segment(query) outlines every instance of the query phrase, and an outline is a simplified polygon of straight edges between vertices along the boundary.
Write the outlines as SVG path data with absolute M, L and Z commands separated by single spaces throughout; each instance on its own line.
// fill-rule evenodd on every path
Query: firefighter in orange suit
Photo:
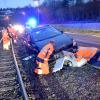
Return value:
M 2 41 L 3 39 L 3 49 L 5 50 L 9 50 L 10 46 L 10 38 L 8 34 L 6 29 L 4 29 L 3 32 Z
M 99 69 L 100 69 L 100 50 L 98 48 L 94 47 L 79 47 L 77 53 L 76 51 L 75 56 L 78 58 L 76 59 L 78 63 L 79 62 L 80 62 L 83 57 L 89 64 L 93 65 L 94 68 Z
M 9 35 L 13 38 L 14 43 L 18 42 L 17 41 L 17 32 L 16 31 L 13 27 L 13 25 L 12 27 L 11 25 L 7 27 Z
M 88 61 L 90 61 L 91 58 L 95 56 L 98 50 L 97 48 L 93 47 L 79 47 L 78 51 L 74 54 L 78 57 L 78 61 L 82 60 L 80 59 L 83 58 L 84 58 Z
M 49 68 L 48 61 L 50 57 L 54 51 L 55 44 L 54 41 L 50 41 L 47 45 L 45 45 L 39 53 L 36 59 L 36 62 L 38 66 L 35 70 L 34 72 L 37 74 L 45 74 L 43 75 L 49 74 Z

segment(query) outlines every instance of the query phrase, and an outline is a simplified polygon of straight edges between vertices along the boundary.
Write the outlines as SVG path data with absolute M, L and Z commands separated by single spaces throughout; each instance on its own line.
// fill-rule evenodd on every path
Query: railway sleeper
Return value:
M 0 67 L 0 71 L 3 72 L 7 71 L 11 71 L 15 70 L 14 67 L 8 66 L 4 66 L 6 67 Z

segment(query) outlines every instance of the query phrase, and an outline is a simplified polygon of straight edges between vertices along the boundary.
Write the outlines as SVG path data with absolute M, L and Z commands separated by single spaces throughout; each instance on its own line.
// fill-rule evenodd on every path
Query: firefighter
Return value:
M 77 59 L 76 58 L 77 62 L 80 62 L 83 57 L 89 64 L 94 65 L 93 67 L 99 69 L 100 69 L 100 50 L 98 48 L 92 47 L 79 47 L 77 53 L 76 51 L 75 55 Z
M 77 53 L 76 51 L 75 56 L 81 59 L 81 58 L 85 58 L 87 61 L 91 61 L 89 60 L 94 57 L 96 54 L 98 50 L 97 48 L 93 47 L 79 47 Z
M 14 43 L 17 43 L 17 33 L 15 29 L 14 29 L 12 25 L 9 25 L 7 28 L 8 32 L 11 38 L 12 36 Z
M 9 50 L 10 46 L 10 38 L 8 34 L 6 29 L 4 29 L 3 32 L 2 41 L 3 39 L 3 49 L 5 50 Z
M 95 55 L 92 57 L 88 63 L 92 65 L 93 65 L 93 67 L 100 70 L 100 50 L 97 50 Z
M 46 74 L 44 75 L 49 74 L 49 67 L 48 62 L 50 57 L 54 51 L 55 45 L 54 41 L 50 41 L 47 45 L 45 45 L 39 53 L 36 59 L 36 62 L 38 66 L 35 70 L 34 72 L 37 74 Z

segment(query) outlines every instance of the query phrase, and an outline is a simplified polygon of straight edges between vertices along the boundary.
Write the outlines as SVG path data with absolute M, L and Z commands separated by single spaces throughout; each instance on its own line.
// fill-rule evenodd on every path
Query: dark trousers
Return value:
M 38 57 L 36 57 L 36 61 L 43 63 L 44 63 L 44 60 Z
M 98 59 L 100 56 L 100 51 L 96 51 L 98 52 L 90 59 L 89 63 L 93 64 L 94 63 L 97 61 L 98 61 Z

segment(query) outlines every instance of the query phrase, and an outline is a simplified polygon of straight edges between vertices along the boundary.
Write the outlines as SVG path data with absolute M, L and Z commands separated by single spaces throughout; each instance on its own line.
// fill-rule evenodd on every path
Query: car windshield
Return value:
M 46 26 L 42 27 L 39 27 L 32 30 L 30 34 L 33 39 L 35 40 L 33 41 L 42 41 L 42 40 L 51 38 L 56 36 L 61 35 L 61 32 L 55 29 L 54 27 L 50 26 Z

